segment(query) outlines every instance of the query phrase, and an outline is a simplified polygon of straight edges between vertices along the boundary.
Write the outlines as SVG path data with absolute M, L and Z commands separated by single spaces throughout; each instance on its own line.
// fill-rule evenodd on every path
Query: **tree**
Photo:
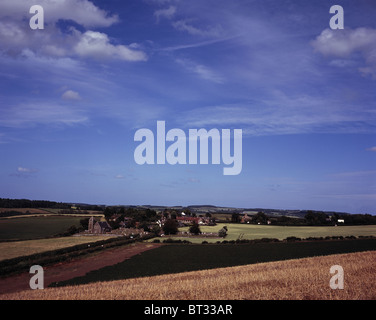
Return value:
M 329 217 L 323 212 L 316 212 L 309 210 L 308 210 L 306 215 L 304 217 L 307 222 L 308 225 L 321 225 L 328 224 L 327 218 Z
M 267 216 L 262 212 L 258 212 L 257 214 L 253 216 L 252 221 L 256 223 L 265 224 L 267 221 Z
M 104 211 L 104 214 L 106 221 L 109 221 L 110 217 L 115 213 L 114 209 L 110 207 L 106 207 Z
M 178 232 L 178 225 L 176 220 L 174 219 L 167 219 L 164 224 L 162 228 L 164 232 L 166 235 L 175 234 Z
M 86 230 L 88 229 L 89 219 L 91 218 L 85 218 L 80 220 L 80 225 L 84 228 L 82 229 Z
M 239 213 L 233 213 L 231 217 L 231 222 L 235 223 L 239 223 L 241 219 Z
M 161 231 L 161 228 L 157 225 L 153 225 L 153 226 L 151 230 L 151 234 L 152 232 L 155 236 L 159 236 L 159 235 Z
M 140 221 L 139 228 L 140 228 L 144 230 L 146 232 L 150 232 L 150 230 L 149 225 L 147 221 L 142 221 L 141 223 Z
M 227 230 L 227 226 L 225 226 L 219 230 L 218 235 L 220 237 L 224 237 L 222 238 L 226 237 L 228 229 Z
M 197 222 L 195 221 L 194 221 L 192 226 L 189 228 L 189 232 L 194 234 L 197 235 L 201 233 L 200 227 L 199 226 Z

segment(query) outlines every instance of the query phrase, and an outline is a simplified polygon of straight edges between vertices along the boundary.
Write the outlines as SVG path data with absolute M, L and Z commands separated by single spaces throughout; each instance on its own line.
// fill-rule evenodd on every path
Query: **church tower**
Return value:
M 91 233 L 95 232 L 94 231 L 94 219 L 92 216 L 89 220 L 88 227 L 88 231 Z

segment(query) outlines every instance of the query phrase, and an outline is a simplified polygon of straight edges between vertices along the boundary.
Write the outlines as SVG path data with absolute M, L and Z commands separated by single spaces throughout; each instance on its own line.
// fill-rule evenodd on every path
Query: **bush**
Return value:
M 163 240 L 163 243 L 177 243 L 190 244 L 191 242 L 187 240 L 175 239 L 170 238 Z
M 196 235 L 200 234 L 201 232 L 200 228 L 197 222 L 194 222 L 192 226 L 189 228 L 189 232 Z
M 285 239 L 287 242 L 300 241 L 303 239 L 293 236 L 289 236 L 291 237 L 288 237 Z
M 223 238 L 227 236 L 227 226 L 225 226 L 219 230 L 218 235 L 218 236 Z
M 162 229 L 163 229 L 164 234 L 168 235 L 172 234 L 176 234 L 178 231 L 178 225 L 176 220 L 174 219 L 167 219 L 164 224 Z

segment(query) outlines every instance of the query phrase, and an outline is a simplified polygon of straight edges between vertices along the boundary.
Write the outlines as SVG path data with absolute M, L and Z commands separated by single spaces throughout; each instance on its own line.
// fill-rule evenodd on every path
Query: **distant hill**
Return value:
M 214 213 L 231 214 L 235 213 L 252 215 L 258 212 L 264 212 L 267 216 L 278 217 L 283 216 L 299 218 L 304 218 L 308 211 L 315 212 L 323 212 L 329 216 L 333 216 L 334 214 L 341 215 L 350 215 L 350 213 L 329 211 L 303 210 L 275 209 L 267 208 L 248 208 L 228 207 L 224 207 L 206 204 L 204 205 L 174 206 L 152 205 L 114 205 L 114 206 L 130 208 L 143 208 L 158 211 L 162 211 L 166 209 L 175 210 L 183 210 L 187 208 L 193 213 L 199 214 Z M 96 205 L 85 203 L 68 203 L 42 200 L 12 199 L 0 198 L 0 208 L 52 208 L 67 209 L 72 207 L 70 206 L 76 206 L 82 209 L 102 210 L 107 205 Z

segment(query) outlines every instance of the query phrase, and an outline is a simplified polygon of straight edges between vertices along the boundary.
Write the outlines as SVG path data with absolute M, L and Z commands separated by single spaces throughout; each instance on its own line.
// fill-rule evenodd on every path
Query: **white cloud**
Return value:
M 46 24 L 50 23 L 54 24 L 59 20 L 71 20 L 77 22 L 77 23 L 86 27 L 108 27 L 119 21 L 118 15 L 112 14 L 112 15 L 96 6 L 91 1 L 85 0 L 61 0 L 57 1 L 45 0 L 38 0 L 37 4 L 42 6 L 44 10 L 44 20 Z M 12 20 L 16 19 L 21 21 L 25 18 L 29 19 L 32 15 L 28 13 L 30 8 L 36 1 L 14 0 L 2 0 L 0 3 L 0 18 L 12 18 Z
M 176 11 L 176 6 L 170 6 L 169 8 L 156 10 L 154 13 L 155 18 L 156 16 L 157 22 L 159 22 L 161 17 L 162 18 L 170 19 L 175 15 Z
M 73 49 L 76 54 L 83 57 L 89 57 L 97 59 L 116 59 L 130 61 L 147 61 L 147 55 L 141 51 L 132 49 L 131 46 L 119 45 L 114 45 L 110 43 L 108 36 L 104 33 L 92 31 L 87 31 L 80 35 L 78 43 L 74 47 Z
M 372 147 L 366 149 L 367 151 L 376 152 L 376 146 Z
M 364 60 L 366 66 L 358 69 L 364 75 L 370 75 L 376 78 L 376 29 L 368 28 L 357 28 L 355 29 L 350 29 L 336 30 L 326 29 L 313 41 L 311 43 L 315 50 L 328 57 L 342 58 L 340 65 L 341 67 L 345 65 L 344 61 L 347 59 L 351 60 L 354 53 L 360 53 Z
M 73 90 L 68 90 L 64 92 L 61 97 L 63 98 L 61 99 L 68 100 L 80 100 L 81 98 L 78 92 L 72 91 Z
M 36 32 L 30 28 L 27 22 L 30 18 L 29 9 L 31 4 L 26 1 L 16 0 L 5 0 L 0 3 L 0 41 L 2 45 L 0 50 L 12 56 L 19 56 L 23 51 L 29 50 L 40 56 L 55 57 L 76 57 L 102 59 L 116 59 L 128 61 L 143 61 L 147 59 L 146 54 L 132 45 L 127 46 L 122 44 L 116 45 L 112 44 L 107 34 L 90 30 L 82 33 L 74 27 L 68 27 L 64 32 L 59 28 L 57 22 L 61 20 L 66 20 L 73 21 L 86 28 L 104 27 L 108 27 L 119 21 L 117 15 L 112 15 L 96 6 L 91 2 L 87 0 L 71 0 L 57 1 L 41 0 L 37 3 L 44 8 L 46 26 L 42 32 Z
M 29 178 L 34 176 L 39 171 L 38 169 L 23 167 L 19 166 L 16 171 L 17 172 L 9 174 L 10 176 L 20 178 Z
M 39 171 L 37 169 L 29 168 L 22 167 L 18 167 L 17 170 L 18 173 L 35 173 Z

